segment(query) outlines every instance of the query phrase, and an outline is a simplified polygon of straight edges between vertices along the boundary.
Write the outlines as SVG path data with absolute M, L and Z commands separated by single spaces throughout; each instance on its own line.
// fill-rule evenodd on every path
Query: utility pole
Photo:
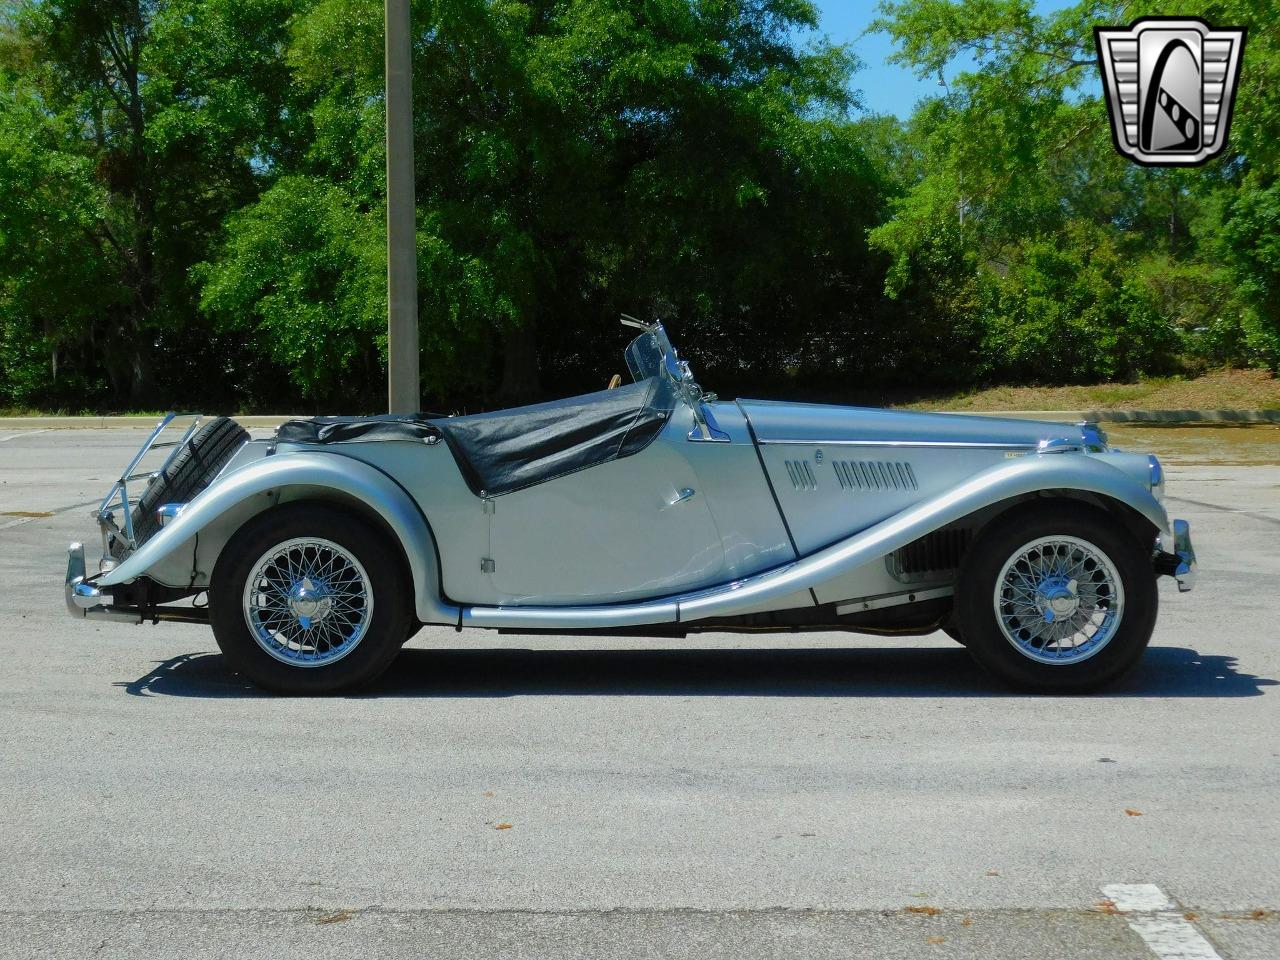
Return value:
M 410 0 L 385 0 L 385 66 L 386 112 L 388 305 L 388 400 L 390 413 L 413 413 L 420 409 L 419 341 L 417 309 L 416 245 L 413 123 L 412 46 Z

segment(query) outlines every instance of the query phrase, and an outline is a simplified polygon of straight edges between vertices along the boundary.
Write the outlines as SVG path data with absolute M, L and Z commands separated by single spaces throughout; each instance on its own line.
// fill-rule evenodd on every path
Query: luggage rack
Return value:
M 101 529 L 103 541 L 103 556 L 99 568 L 105 572 L 138 547 L 134 529 L 133 510 L 137 497 L 131 502 L 129 492 L 130 485 L 145 480 L 144 487 L 165 470 L 198 429 L 204 414 L 170 412 L 163 417 L 122 472 L 94 514 Z M 168 449 L 169 453 L 160 466 L 153 470 L 139 470 L 140 464 L 152 451 Z M 188 421 L 180 437 L 175 440 L 161 440 L 162 435 L 177 421 Z M 119 555 L 113 554 L 112 547 L 113 540 L 123 548 Z M 118 508 L 123 523 L 117 523 L 115 512 Z

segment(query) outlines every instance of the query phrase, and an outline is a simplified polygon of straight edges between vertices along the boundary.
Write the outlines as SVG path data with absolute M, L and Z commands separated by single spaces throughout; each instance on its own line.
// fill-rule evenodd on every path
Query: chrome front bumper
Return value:
M 1176 518 L 1172 523 L 1172 544 L 1162 535 L 1157 537 L 1156 546 L 1158 560 L 1163 561 L 1159 566 L 1160 572 L 1173 576 L 1177 583 L 1180 592 L 1188 592 L 1194 587 L 1197 570 L 1196 554 L 1191 539 L 1189 522 Z

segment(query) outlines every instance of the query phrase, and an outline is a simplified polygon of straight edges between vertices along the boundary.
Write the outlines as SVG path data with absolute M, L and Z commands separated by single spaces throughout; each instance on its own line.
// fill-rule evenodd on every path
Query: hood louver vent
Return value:
M 785 460 L 785 464 L 788 474 L 793 486 L 796 490 L 817 490 L 817 480 L 811 465 L 808 460 Z
M 832 465 L 842 489 L 850 491 L 863 491 L 918 490 L 918 484 L 911 466 L 905 462 L 858 461 L 833 460 Z

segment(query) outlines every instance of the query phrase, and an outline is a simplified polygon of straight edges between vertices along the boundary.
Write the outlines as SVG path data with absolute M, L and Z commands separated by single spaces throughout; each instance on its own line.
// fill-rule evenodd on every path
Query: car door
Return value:
M 657 438 L 640 452 L 486 500 L 490 523 L 490 554 L 484 565 L 502 602 L 539 605 L 604 603 L 660 596 L 714 584 L 724 577 L 725 555 L 722 540 L 695 471 L 685 454 L 693 418 L 688 410 L 678 406 Z

